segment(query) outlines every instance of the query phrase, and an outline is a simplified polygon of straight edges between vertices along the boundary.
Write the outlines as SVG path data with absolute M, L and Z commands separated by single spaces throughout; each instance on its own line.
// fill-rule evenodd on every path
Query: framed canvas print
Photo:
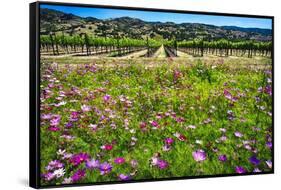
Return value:
M 274 173 L 273 101 L 274 18 L 270 16 L 247 15 L 186 11 L 62 3 L 36 2 L 30 4 L 30 186 L 37 188 L 152 181 L 225 176 L 235 176 Z

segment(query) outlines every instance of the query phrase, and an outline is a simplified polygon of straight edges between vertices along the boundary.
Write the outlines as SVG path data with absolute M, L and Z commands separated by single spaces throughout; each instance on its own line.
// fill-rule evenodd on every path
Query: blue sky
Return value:
M 219 26 L 234 26 L 256 28 L 261 28 L 272 29 L 271 19 L 251 18 L 240 17 L 222 16 L 195 14 L 168 13 L 149 11 L 127 10 L 121 10 L 106 8 L 95 8 L 81 7 L 69 6 L 51 5 L 43 4 L 40 8 L 47 8 L 61 11 L 67 13 L 71 13 L 82 17 L 86 17 L 90 16 L 101 19 L 107 19 L 120 17 L 127 16 L 140 19 L 146 21 L 174 22 L 175 23 L 201 23 L 214 25 Z

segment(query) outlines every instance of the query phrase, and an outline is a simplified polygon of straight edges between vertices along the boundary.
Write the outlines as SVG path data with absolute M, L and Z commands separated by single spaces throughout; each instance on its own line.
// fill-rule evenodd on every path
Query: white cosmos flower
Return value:
M 65 155 L 63 154 L 67 151 L 65 150 L 59 149 L 57 152 L 58 155 Z
M 57 177 L 55 178 L 59 178 L 63 176 L 64 176 L 65 172 L 65 169 L 63 168 L 61 168 L 56 170 L 52 173 Z

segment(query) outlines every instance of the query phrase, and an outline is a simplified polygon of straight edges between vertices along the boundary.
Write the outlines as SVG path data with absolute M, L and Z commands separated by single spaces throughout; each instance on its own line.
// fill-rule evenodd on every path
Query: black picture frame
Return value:
M 199 178 L 228 177 L 233 176 L 251 175 L 270 174 L 274 174 L 274 83 L 274 16 L 240 14 L 209 12 L 198 11 L 178 10 L 173 10 L 153 8 L 130 7 L 122 6 L 100 5 L 73 3 L 48 2 L 46 1 L 42 2 L 38 1 L 30 4 L 29 23 L 30 30 L 29 39 L 30 50 L 29 80 L 29 122 L 30 126 L 29 131 L 29 185 L 34 188 L 68 187 L 79 186 L 114 184 L 124 183 L 147 182 L 170 180 L 192 179 Z M 204 15 L 227 16 L 254 18 L 264 18 L 272 20 L 272 101 L 273 99 L 272 109 L 272 170 L 268 172 L 255 173 L 235 174 L 208 175 L 188 177 L 175 177 L 159 179 L 154 179 L 132 180 L 124 182 L 116 181 L 73 184 L 53 185 L 44 186 L 40 185 L 40 120 L 40 39 L 40 4 L 54 5 L 73 6 L 96 8 L 104 8 L 128 10 L 155 11 L 159 12 L 182 13 L 188 13 Z

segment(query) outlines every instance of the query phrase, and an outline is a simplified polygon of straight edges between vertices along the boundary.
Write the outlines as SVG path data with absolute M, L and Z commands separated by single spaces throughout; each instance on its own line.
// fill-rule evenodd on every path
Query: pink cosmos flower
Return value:
M 163 160 L 158 160 L 157 165 L 159 169 L 163 169 L 167 168 L 169 164 L 168 163 L 167 161 Z
M 237 131 L 234 133 L 235 136 L 240 138 L 241 136 L 242 138 L 243 134 Z
M 86 164 L 86 168 L 91 169 L 99 168 L 100 163 L 99 160 L 92 159 L 92 160 L 87 161 Z
M 204 150 L 200 149 L 195 151 L 192 153 L 192 155 L 195 161 L 200 162 L 206 160 L 207 156 Z
M 159 128 L 160 127 L 157 121 L 150 121 L 150 124 L 154 127 Z
M 82 105 L 81 108 L 83 112 L 89 112 L 91 109 L 91 107 L 86 105 Z
M 125 159 L 123 157 L 119 157 L 117 158 L 113 161 L 117 164 L 121 164 L 125 162 Z

